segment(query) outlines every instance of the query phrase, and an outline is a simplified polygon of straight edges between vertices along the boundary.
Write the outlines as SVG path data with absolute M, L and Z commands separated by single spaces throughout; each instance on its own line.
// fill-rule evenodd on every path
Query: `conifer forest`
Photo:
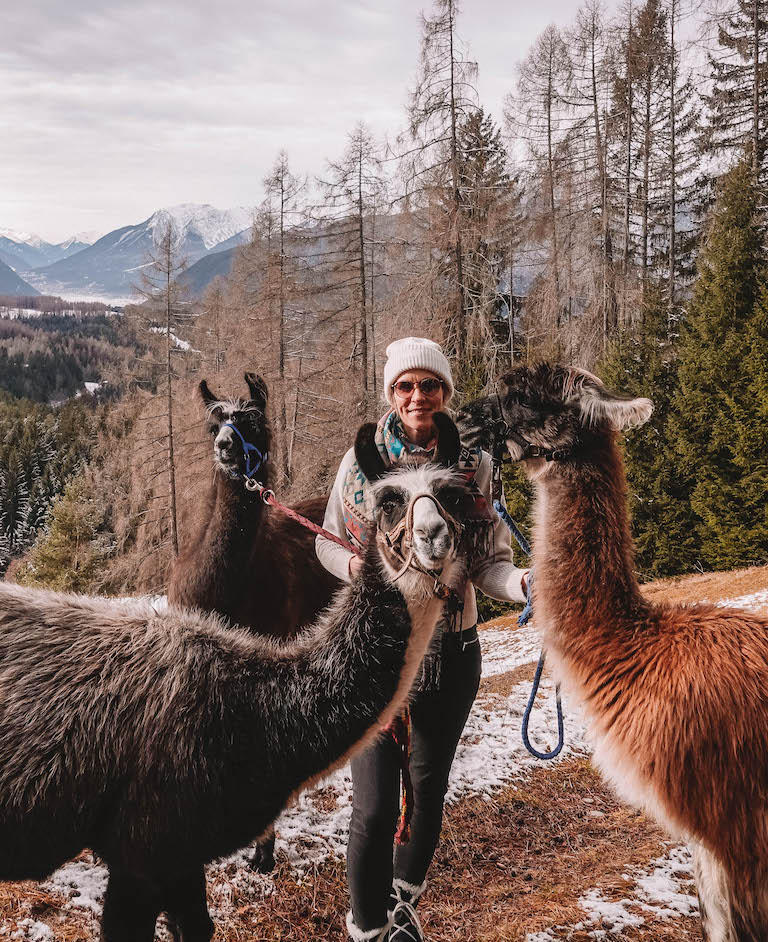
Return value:
M 231 270 L 195 292 L 170 222 L 136 281 L 137 302 L 117 311 L 53 299 L 0 297 L 0 569 L 22 583 L 96 592 L 162 591 L 177 532 L 182 545 L 212 471 L 198 384 L 202 378 L 221 396 L 245 395 L 244 371 L 257 371 L 269 385 L 274 489 L 284 501 L 328 491 L 356 427 L 384 412 L 381 379 L 386 345 L 398 336 L 421 335 L 440 341 L 453 361 L 459 402 L 473 398 L 513 365 L 550 359 L 587 368 L 615 389 L 654 400 L 653 418 L 625 439 L 638 573 L 645 578 L 768 563 L 768 256 L 766 249 L 768 158 L 768 0 L 727 0 L 710 9 L 679 0 L 627 0 L 608 9 L 597 0 L 584 0 L 569 21 L 547 26 L 519 63 L 511 63 L 503 114 L 487 112 L 476 86 L 483 66 L 462 39 L 462 21 L 472 10 L 457 0 L 432 0 L 411 39 L 418 66 L 403 82 L 402 124 L 379 140 L 362 118 L 309 178 L 296 173 L 278 138 L 248 241 L 235 251 Z M 531 494 L 513 469 L 506 479 L 507 503 L 525 530 Z

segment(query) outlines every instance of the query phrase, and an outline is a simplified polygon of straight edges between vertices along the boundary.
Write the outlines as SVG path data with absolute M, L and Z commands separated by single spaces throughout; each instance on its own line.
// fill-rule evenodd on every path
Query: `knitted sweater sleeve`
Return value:
M 350 449 L 343 457 L 329 498 L 323 524 L 323 528 L 346 540 L 347 538 L 343 515 L 342 490 L 346 475 L 354 460 L 354 450 Z M 343 581 L 350 582 L 349 565 L 354 554 L 319 534 L 315 541 L 316 554 L 323 567 Z
M 476 565 L 471 575 L 471 582 L 486 595 L 497 600 L 523 602 L 527 601 L 522 586 L 522 578 L 529 570 L 519 568 L 514 564 L 510 533 L 506 526 L 493 509 L 490 490 L 491 476 L 491 463 L 490 458 L 485 452 L 475 477 L 475 482 L 485 498 L 494 520 L 489 553 L 487 557 Z

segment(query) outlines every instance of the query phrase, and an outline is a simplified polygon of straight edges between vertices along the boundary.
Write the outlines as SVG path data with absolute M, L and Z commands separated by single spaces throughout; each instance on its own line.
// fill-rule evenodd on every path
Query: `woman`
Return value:
M 448 776 L 456 748 L 479 685 L 481 662 L 474 586 L 495 599 L 524 602 L 526 571 L 514 566 L 508 532 L 492 509 L 490 495 L 491 463 L 487 453 L 464 448 L 459 465 L 476 494 L 475 558 L 466 587 L 463 612 L 440 630 L 431 654 L 427 656 L 410 708 L 410 744 L 409 767 L 414 796 L 409 840 L 392 848 L 400 806 L 400 747 L 392 736 L 381 736 L 372 746 L 352 760 L 353 808 L 347 854 L 347 869 L 351 900 L 346 926 L 354 942 L 417 942 L 424 937 L 414 907 L 425 886 L 425 877 L 439 838 Z M 439 345 L 427 339 L 409 337 L 389 344 L 384 372 L 385 393 L 391 409 L 378 423 L 377 443 L 386 463 L 395 464 L 403 457 L 431 454 L 437 440 L 433 415 L 447 406 L 454 392 L 451 368 Z M 366 481 L 350 448 L 342 460 L 326 512 L 324 528 L 357 544 L 363 540 L 367 521 Z M 359 557 L 319 535 L 315 547 L 322 565 L 340 578 L 350 582 L 362 566 Z

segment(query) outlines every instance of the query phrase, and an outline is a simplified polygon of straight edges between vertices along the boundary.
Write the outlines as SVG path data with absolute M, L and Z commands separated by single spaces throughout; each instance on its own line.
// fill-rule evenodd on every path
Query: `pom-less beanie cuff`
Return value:
M 392 342 L 386 349 L 387 360 L 384 369 L 384 379 L 385 393 L 388 403 L 393 404 L 393 395 L 392 386 L 403 373 L 411 370 L 420 369 L 432 372 L 444 382 L 446 387 L 444 404 L 448 404 L 454 393 L 454 385 L 450 365 L 439 344 L 426 338 L 408 337 Z

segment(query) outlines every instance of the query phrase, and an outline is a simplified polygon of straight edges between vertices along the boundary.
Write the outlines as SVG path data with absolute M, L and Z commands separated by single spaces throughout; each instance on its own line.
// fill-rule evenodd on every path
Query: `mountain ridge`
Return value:
M 172 222 L 178 234 L 178 254 L 188 260 L 190 267 L 200 259 L 221 249 L 223 243 L 227 249 L 243 243 L 249 238 L 253 213 L 244 206 L 222 211 L 208 204 L 183 203 L 175 206 L 160 208 L 143 221 L 113 230 L 88 246 L 46 265 L 31 267 L 20 272 L 24 279 L 43 292 L 72 296 L 81 295 L 113 297 L 128 297 L 140 280 L 138 272 L 149 264 L 149 257 L 166 226 Z

